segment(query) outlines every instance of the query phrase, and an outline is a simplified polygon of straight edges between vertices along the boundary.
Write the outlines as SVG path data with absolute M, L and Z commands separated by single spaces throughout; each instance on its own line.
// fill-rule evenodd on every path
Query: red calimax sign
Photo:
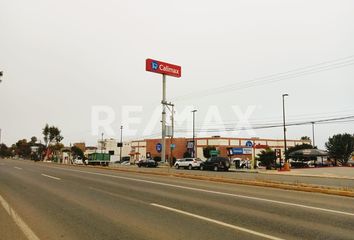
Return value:
M 151 59 L 146 59 L 146 71 L 154 72 L 157 73 L 171 76 L 176 77 L 181 77 L 181 66 L 179 66 L 172 64 L 159 61 Z

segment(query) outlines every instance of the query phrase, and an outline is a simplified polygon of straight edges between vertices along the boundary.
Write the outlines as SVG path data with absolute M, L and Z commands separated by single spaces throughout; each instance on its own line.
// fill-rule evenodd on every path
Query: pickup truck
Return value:
M 87 159 L 85 160 L 85 164 L 88 165 L 95 165 L 108 166 L 110 161 L 110 154 L 106 153 L 91 153 L 93 154 L 89 154 Z

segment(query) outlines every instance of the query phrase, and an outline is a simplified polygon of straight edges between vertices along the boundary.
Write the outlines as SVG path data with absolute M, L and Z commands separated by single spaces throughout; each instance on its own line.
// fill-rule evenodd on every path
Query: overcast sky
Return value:
M 286 115 L 289 122 L 308 121 L 354 115 L 354 1 L 296 0 L 257 0 L 231 1 L 189 0 L 168 1 L 72 0 L 53 1 L 47 0 L 0 0 L 0 70 L 4 72 L 3 81 L 0 85 L 0 125 L 3 143 L 11 144 L 20 139 L 35 136 L 42 138 L 41 130 L 46 123 L 57 126 L 62 130 L 65 144 L 81 141 L 94 145 L 99 136 L 92 135 L 91 124 L 92 107 L 100 105 L 112 108 L 116 116 L 114 123 L 115 137 L 119 136 L 120 124 L 131 130 L 137 129 L 136 133 L 124 138 L 158 137 L 160 119 L 152 116 L 154 111 L 158 115 L 161 98 L 161 76 L 145 71 L 145 58 L 151 58 L 182 65 L 182 78 L 167 78 L 167 98 L 176 105 L 176 110 L 190 116 L 189 122 L 176 123 L 181 132 L 176 135 L 191 137 L 191 109 L 196 108 L 196 127 L 200 129 L 221 126 L 220 119 L 228 128 L 247 118 L 251 124 L 282 123 L 282 93 L 288 93 L 286 100 Z M 332 124 L 316 124 L 316 144 L 323 148 L 328 136 L 338 133 L 354 133 L 354 122 Z M 282 138 L 282 128 L 216 133 L 228 136 Z M 297 139 L 304 135 L 312 136 L 311 125 L 288 127 L 288 138 Z M 122 109 L 139 110 L 130 115 L 141 120 L 141 124 L 123 122 Z M 197 132 L 199 136 L 216 134 Z

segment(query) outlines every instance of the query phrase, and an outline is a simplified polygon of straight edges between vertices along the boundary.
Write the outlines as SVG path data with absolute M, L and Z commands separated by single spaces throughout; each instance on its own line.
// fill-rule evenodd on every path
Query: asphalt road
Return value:
M 95 169 L 91 168 L 63 166 L 15 160 L 0 160 L 0 224 L 1 230 L 0 239 L 46 239 L 194 239 L 344 239 L 354 239 L 354 199 L 342 197 L 248 186 L 217 183 L 167 177 L 152 176 Z

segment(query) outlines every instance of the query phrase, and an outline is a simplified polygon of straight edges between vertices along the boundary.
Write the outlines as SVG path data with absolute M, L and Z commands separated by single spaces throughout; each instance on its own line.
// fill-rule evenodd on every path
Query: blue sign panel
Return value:
M 252 148 L 232 148 L 230 149 L 229 150 L 229 154 L 232 155 L 251 155 L 252 153 Z
M 160 153 L 162 150 L 162 144 L 161 143 L 157 143 L 156 146 L 157 153 L 158 151 Z
M 253 147 L 253 142 L 249 140 L 250 141 L 247 141 L 245 145 L 248 147 Z
M 242 155 L 243 153 L 243 148 L 232 148 L 232 154 L 235 155 Z

